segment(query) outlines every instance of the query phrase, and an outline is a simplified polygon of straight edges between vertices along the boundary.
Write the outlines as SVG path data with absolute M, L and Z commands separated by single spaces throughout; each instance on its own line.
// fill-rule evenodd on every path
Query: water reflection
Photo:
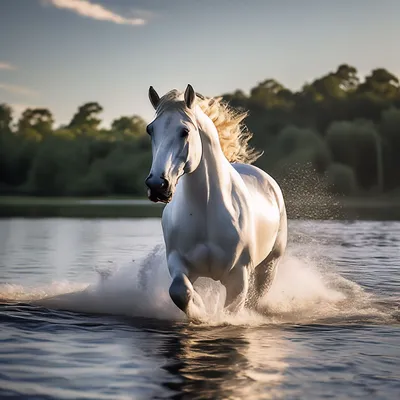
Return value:
M 11 219 L 0 221 L 0 294 L 7 302 L 0 306 L 0 398 L 30 398 L 49 399 L 157 399 L 169 397 L 191 399 L 350 398 L 370 398 L 374 393 L 386 398 L 397 398 L 399 390 L 399 305 L 400 223 L 395 223 L 291 222 L 290 249 L 300 262 L 289 262 L 282 270 L 281 286 L 275 287 L 275 303 L 280 314 L 291 311 L 290 319 L 278 318 L 248 319 L 237 327 L 238 319 L 225 326 L 188 326 L 177 318 L 164 297 L 168 274 L 162 257 L 151 255 L 155 245 L 162 242 L 159 220 L 33 220 Z M 109 260 L 119 263 L 129 262 L 106 288 L 76 302 L 76 313 L 11 303 L 19 299 L 35 299 L 80 289 L 87 282 L 93 282 L 93 267 Z M 138 276 L 130 261 L 147 255 L 146 268 L 150 283 L 146 289 L 137 288 Z M 52 281 L 67 278 L 66 285 L 52 288 Z M 152 319 L 123 318 L 118 315 L 144 315 Z M 346 295 L 346 301 L 336 302 L 336 290 Z M 88 315 L 82 311 L 89 310 L 113 315 Z M 365 288 L 380 301 L 365 294 Z
M 111 261 L 116 263 L 129 261 L 146 255 L 151 247 L 162 240 L 160 226 L 153 221 L 139 220 L 87 220 L 56 218 L 52 219 L 28 219 L 16 218 L 0 220 L 0 263 L 2 283 L 20 283 L 22 274 L 24 285 L 36 285 L 46 281 L 46 283 L 65 280 L 83 282 L 97 277 L 93 269 L 107 265 Z
M 284 373 L 289 364 L 285 359 L 288 349 L 291 345 L 284 339 L 280 330 L 276 329 L 233 327 L 182 327 L 172 335 L 166 335 L 157 350 L 158 354 L 167 359 L 162 368 L 170 373 L 162 383 L 164 387 L 176 393 L 171 398 L 187 398 L 194 399 L 217 398 L 231 399 L 256 398 L 268 399 L 280 397 L 280 387 L 284 380 Z

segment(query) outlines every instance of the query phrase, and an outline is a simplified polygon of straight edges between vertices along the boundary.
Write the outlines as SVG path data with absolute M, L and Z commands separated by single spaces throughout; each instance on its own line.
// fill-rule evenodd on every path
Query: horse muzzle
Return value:
M 158 202 L 169 203 L 172 198 L 172 194 L 171 187 L 167 179 L 163 177 L 158 177 L 160 178 L 154 177 L 151 173 L 145 181 L 148 188 L 148 192 L 147 192 L 149 200 L 153 202 Z
M 159 202 L 165 203 L 166 204 L 170 202 L 172 198 L 172 193 L 168 193 L 154 192 L 153 190 L 149 189 L 148 188 L 148 192 L 147 192 L 149 200 L 156 203 Z

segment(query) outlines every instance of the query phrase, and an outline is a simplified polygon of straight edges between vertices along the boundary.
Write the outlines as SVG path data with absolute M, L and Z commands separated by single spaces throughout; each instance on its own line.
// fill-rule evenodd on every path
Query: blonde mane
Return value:
M 252 138 L 252 134 L 243 123 L 243 121 L 249 113 L 236 111 L 220 98 L 205 98 L 204 96 L 197 94 L 197 104 L 201 109 L 213 122 L 218 132 L 221 147 L 224 154 L 230 163 L 243 163 L 250 164 L 256 161 L 262 154 L 262 153 L 249 146 L 248 142 Z M 158 105 L 156 112 L 160 114 L 165 111 L 170 110 L 175 110 L 186 114 L 193 117 L 192 111 L 187 108 L 180 92 L 174 89 L 162 96 Z

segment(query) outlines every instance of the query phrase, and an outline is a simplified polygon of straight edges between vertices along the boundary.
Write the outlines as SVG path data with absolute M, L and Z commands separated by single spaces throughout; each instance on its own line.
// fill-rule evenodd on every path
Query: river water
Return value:
M 168 298 L 169 277 L 166 267 L 159 219 L 84 220 L 76 219 L 0 219 L 0 399 L 157 399 L 166 398 L 187 399 L 287 399 L 354 398 L 397 399 L 400 391 L 400 222 L 291 221 L 288 250 L 273 286 L 263 302 L 265 312 L 257 314 L 246 311 L 235 317 L 226 316 L 221 310 L 225 292 L 218 283 L 200 280 L 197 287 L 205 300 L 209 316 L 202 325 L 189 324 Z

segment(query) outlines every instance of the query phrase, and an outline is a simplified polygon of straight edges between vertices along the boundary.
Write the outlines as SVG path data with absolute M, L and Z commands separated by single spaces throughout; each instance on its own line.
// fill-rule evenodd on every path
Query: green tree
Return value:
M 11 124 L 13 119 L 12 114 L 12 110 L 10 106 L 6 104 L 0 104 L 0 131 L 1 133 L 12 130 L 11 129 Z
M 373 70 L 371 74 L 367 76 L 364 83 L 359 86 L 358 91 L 360 94 L 367 95 L 376 100 L 392 100 L 398 98 L 400 93 L 399 88 L 399 79 L 393 74 L 383 68 L 379 68 Z
M 95 102 L 89 102 L 79 107 L 77 112 L 74 115 L 68 126 L 68 128 L 72 129 L 79 134 L 94 135 L 98 130 L 101 120 L 97 117 L 103 110 L 99 103 Z
M 350 195 L 367 191 L 390 191 L 400 187 L 400 80 L 392 73 L 383 68 L 373 69 L 361 83 L 356 68 L 345 63 L 304 85 L 300 91 L 292 92 L 275 79 L 268 79 L 254 86 L 248 95 L 240 89 L 223 95 L 224 100 L 229 101 L 231 106 L 249 111 L 245 123 L 253 134 L 252 145 L 266 153 L 255 164 L 278 178 L 286 193 L 296 196 L 302 195 L 306 203 L 313 194 L 326 194 L 326 182 L 331 192 Z M 151 143 L 145 132 L 146 122 L 137 115 L 118 117 L 112 123 L 110 129 L 102 128 L 100 114 L 103 109 L 97 102 L 90 102 L 80 106 L 67 125 L 55 128 L 52 113 L 44 108 L 26 109 L 15 126 L 11 107 L 5 104 L 0 104 L 0 193 L 16 193 L 40 195 L 145 195 L 144 181 L 151 163 Z
M 62 196 L 70 194 L 70 189 L 78 179 L 86 173 L 88 168 L 89 160 L 87 141 L 81 140 L 72 141 L 56 137 L 50 137 L 43 140 L 39 147 L 31 168 L 29 172 L 29 179 L 27 183 L 28 188 L 34 195 L 55 196 Z
M 356 68 L 342 63 L 335 72 L 331 72 L 315 80 L 310 84 L 305 85 L 302 90 L 305 95 L 310 97 L 315 102 L 338 100 L 344 99 L 358 87 L 359 81 Z
M 280 83 L 273 79 L 267 79 L 259 84 L 251 90 L 250 94 L 251 102 L 255 104 L 260 105 L 266 108 L 289 108 L 293 105 L 292 96 L 292 92 L 286 88 Z M 238 93 L 236 91 L 236 97 L 238 97 Z
M 336 69 L 335 76 L 339 79 L 339 83 L 340 87 L 344 92 L 349 93 L 353 93 L 358 87 L 360 83 L 360 80 L 358 76 L 358 72 L 356 68 L 347 64 L 342 64 Z
M 342 121 L 333 122 L 329 128 L 326 135 L 326 140 L 335 162 L 341 163 L 350 167 L 355 171 L 357 179 L 361 187 L 365 189 L 369 189 L 376 185 L 380 187 L 383 185 L 380 181 L 380 140 L 379 135 L 375 126 L 371 121 L 364 120 L 352 121 L 354 122 Z
M 319 173 L 323 173 L 326 169 L 331 161 L 331 157 L 328 149 L 323 139 L 318 133 L 310 129 L 300 128 L 293 126 L 286 126 L 279 134 L 276 139 L 273 149 L 273 153 L 270 157 L 273 164 L 273 169 L 277 171 L 280 175 L 284 174 L 295 166 L 301 169 L 303 166 L 311 167 Z
M 400 186 L 400 113 L 400 109 L 392 107 L 382 112 L 381 120 L 379 128 L 381 133 L 383 152 L 383 159 L 385 182 L 386 187 L 389 191 Z
M 52 129 L 54 121 L 52 113 L 47 109 L 41 108 L 37 108 L 33 109 L 27 108 L 22 114 L 18 122 L 18 135 L 37 141 L 41 141 L 44 137 L 52 134 Z
M 351 195 L 356 193 L 357 189 L 356 177 L 354 171 L 350 166 L 338 163 L 332 163 L 327 170 L 325 174 L 327 178 L 328 185 L 328 189 L 332 192 L 336 194 L 347 195 Z
M 113 134 L 120 139 L 138 137 L 144 135 L 146 131 L 146 122 L 140 117 L 135 115 L 131 117 L 123 116 L 114 120 L 111 125 L 111 129 Z

